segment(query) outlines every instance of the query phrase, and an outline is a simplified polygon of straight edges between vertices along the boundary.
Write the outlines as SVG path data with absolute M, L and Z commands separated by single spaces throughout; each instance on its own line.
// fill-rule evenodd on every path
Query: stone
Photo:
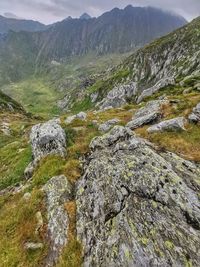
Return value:
M 188 118 L 190 122 L 196 123 L 200 122 L 200 104 L 199 102 L 195 108 L 194 108 L 192 112 L 189 116 Z
M 66 118 L 65 123 L 69 124 L 72 123 L 75 119 L 84 120 L 82 121 L 86 120 L 87 116 L 88 115 L 84 112 L 81 112 L 77 114 L 72 116 L 67 117 L 67 120 Z
M 142 102 L 144 98 L 151 96 L 155 93 L 159 91 L 161 89 L 167 86 L 171 85 L 175 85 L 175 79 L 171 77 L 167 77 L 163 78 L 157 82 L 154 86 L 143 91 L 139 97 L 138 96 L 137 103 L 138 103 Z
M 130 82 L 132 83 L 117 86 L 111 90 L 108 94 L 101 102 L 97 103 L 96 107 L 99 107 L 100 110 L 104 110 L 109 108 L 117 108 L 127 104 L 127 101 L 137 94 L 137 90 L 136 83 L 134 82 Z
M 118 119 L 110 119 L 112 120 L 107 120 L 109 121 L 102 123 L 104 124 L 100 124 L 98 130 L 102 132 L 107 132 L 115 125 L 121 121 Z
M 161 100 L 149 101 L 146 106 L 141 108 L 137 111 L 136 112 L 132 119 L 126 126 L 131 129 L 133 130 L 144 125 L 149 124 L 153 122 L 156 122 L 162 115 L 162 107 L 165 105 L 169 104 L 169 101 L 165 99 L 163 100 Z
M 64 131 L 61 127 L 55 120 L 51 120 L 51 121 L 33 126 L 32 130 L 31 131 L 30 137 L 32 149 L 33 159 L 36 161 L 48 155 L 53 155 L 51 154 L 59 155 L 64 157 L 66 154 L 66 135 Z
M 161 122 L 157 124 L 152 126 L 147 129 L 148 133 L 152 133 L 166 131 L 181 131 L 185 130 L 186 119 L 183 117 L 178 117 L 176 118 L 164 121 Z
M 26 201 L 29 201 L 31 198 L 31 193 L 28 192 L 23 195 L 23 199 Z
M 39 233 L 42 228 L 44 224 L 42 215 L 40 211 L 39 210 L 36 214 L 37 225 L 35 231 L 36 234 L 39 235 Z
M 118 267 L 125 266 L 163 266 L 167 267 L 174 266 L 185 266 L 186 258 L 194 266 L 199 266 L 200 256 L 198 252 L 200 244 L 200 204 L 198 196 L 200 171 L 199 165 L 183 159 L 172 153 L 166 152 L 159 152 L 143 139 L 139 138 L 127 128 L 120 126 L 115 126 L 110 132 L 100 137 L 93 139 L 90 145 L 91 153 L 87 157 L 83 166 L 84 172 L 78 183 L 76 196 L 77 212 L 77 236 L 83 247 L 83 266 L 114 266 Z
M 87 116 L 88 115 L 84 112 L 81 112 L 77 114 L 76 117 L 78 119 L 82 120 L 86 120 Z
M 43 249 L 44 245 L 41 243 L 27 242 L 26 244 L 25 242 L 24 248 L 27 250 L 32 250 L 35 251 L 33 250 Z
M 61 176 L 52 177 L 45 185 L 43 189 L 46 194 L 47 199 L 46 204 L 47 202 L 48 223 L 47 227 L 49 240 L 50 240 L 50 249 L 46 261 L 46 266 L 55 266 L 55 262 L 56 263 L 63 248 L 67 243 L 67 233 L 69 225 L 69 221 L 67 213 L 64 207 L 65 203 L 72 198 L 72 187 L 65 176 L 61 174 Z

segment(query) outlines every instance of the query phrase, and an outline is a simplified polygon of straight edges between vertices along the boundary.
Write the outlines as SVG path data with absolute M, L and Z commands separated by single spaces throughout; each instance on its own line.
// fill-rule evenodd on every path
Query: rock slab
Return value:
M 200 260 L 200 203 L 198 197 L 200 170 L 198 166 L 171 153 L 158 153 L 152 146 L 142 139 L 137 137 L 127 128 L 116 126 L 108 133 L 91 141 L 91 155 L 87 158 L 84 168 L 84 174 L 78 184 L 76 200 L 77 204 L 77 234 L 84 248 L 84 267 L 94 266 L 125 267 L 139 266 L 144 267 L 149 266 L 156 267 L 185 266 L 186 262 L 198 267 Z

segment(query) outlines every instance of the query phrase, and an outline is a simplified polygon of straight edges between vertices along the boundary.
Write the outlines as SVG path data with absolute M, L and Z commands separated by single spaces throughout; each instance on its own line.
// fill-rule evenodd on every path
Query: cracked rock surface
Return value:
M 64 175 L 60 175 L 62 176 L 57 176 L 50 179 L 43 188 L 44 192 L 46 193 L 47 199 L 48 224 L 47 229 L 48 227 L 48 235 L 50 242 L 50 249 L 46 261 L 46 266 L 54 266 L 64 246 L 66 245 L 67 241 L 68 220 L 68 216 L 66 211 L 64 207 L 65 202 L 71 199 L 72 188 L 67 179 Z
M 183 159 L 172 153 L 157 152 L 151 144 L 136 136 L 127 128 L 116 126 L 106 135 L 93 139 L 90 146 L 91 154 L 86 160 L 84 174 L 78 184 L 76 197 L 77 207 L 77 234 L 84 247 L 84 267 L 101 266 L 106 267 L 123 266 L 127 267 L 137 266 L 185 266 L 190 263 L 194 266 L 199 266 L 200 258 L 199 254 L 200 240 L 200 203 L 198 197 L 200 174 L 199 166 Z

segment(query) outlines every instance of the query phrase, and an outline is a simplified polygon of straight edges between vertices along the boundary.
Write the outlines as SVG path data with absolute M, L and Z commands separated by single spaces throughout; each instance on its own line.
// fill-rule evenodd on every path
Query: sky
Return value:
M 78 17 L 85 12 L 86 12 L 92 16 L 98 16 L 105 12 L 110 10 L 115 7 L 122 8 L 130 4 L 134 6 L 152 6 L 157 7 L 168 10 L 173 11 L 185 17 L 189 21 L 196 17 L 200 15 L 200 0 L 0 0 L 0 14 L 4 15 L 5 14 L 10 17 L 14 17 L 37 20 L 47 24 L 57 21 L 59 21 L 69 16 Z

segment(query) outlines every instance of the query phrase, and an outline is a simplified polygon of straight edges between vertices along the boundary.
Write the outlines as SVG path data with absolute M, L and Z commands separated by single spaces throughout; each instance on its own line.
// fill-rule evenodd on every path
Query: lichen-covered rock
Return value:
M 137 103 L 139 103 L 145 98 L 151 96 L 158 91 L 163 88 L 169 85 L 175 85 L 175 79 L 170 77 L 165 77 L 167 78 L 164 78 L 157 82 L 154 86 L 143 91 L 139 97 L 138 96 Z
M 76 119 L 82 120 L 86 120 L 87 116 L 87 114 L 85 112 L 82 112 L 78 113 L 78 114 L 67 117 L 67 120 L 66 118 L 65 123 L 70 124 L 71 123 Z
M 134 115 L 132 119 L 127 125 L 127 127 L 133 130 L 144 125 L 157 121 L 162 115 L 162 109 L 163 105 L 169 104 L 169 101 L 164 99 L 165 100 L 161 100 L 149 101 L 146 106 L 138 110 Z
M 111 90 L 108 94 L 101 102 L 96 105 L 101 110 L 103 110 L 109 108 L 116 108 L 121 107 L 121 106 L 126 104 L 128 102 L 126 101 L 132 98 L 132 97 L 136 95 L 137 91 L 136 83 L 132 82 L 129 84 L 121 85 L 116 87 Z
M 188 118 L 190 122 L 192 122 L 196 123 L 200 122 L 200 104 L 199 102 L 195 108 L 194 108 L 192 112 L 189 116 L 189 118 Z
M 97 266 L 121 267 L 144 266 L 184 266 L 188 264 L 199 267 L 200 257 L 199 249 L 200 245 L 200 204 L 198 196 L 200 173 L 200 168 L 193 163 L 184 160 L 171 153 L 158 153 L 153 147 L 144 140 L 137 137 L 127 128 L 115 126 L 110 133 L 94 139 L 91 143 L 91 154 L 86 161 L 84 174 L 78 184 L 76 200 L 77 204 L 77 233 L 84 249 L 84 267 Z
M 32 149 L 33 158 L 35 161 L 39 160 L 44 157 L 51 154 L 57 154 L 63 156 L 65 155 L 66 151 L 66 136 L 64 131 L 56 120 L 52 120 L 43 124 L 34 125 L 31 131 L 30 137 Z
M 43 188 L 46 194 L 47 198 L 48 225 L 48 235 L 50 242 L 50 251 L 49 251 L 45 266 L 54 266 L 61 252 L 63 247 L 66 245 L 67 241 L 68 220 L 68 216 L 66 211 L 64 207 L 65 202 L 71 199 L 72 195 L 72 188 L 66 177 L 63 175 L 51 178 Z
M 107 132 L 115 125 L 121 121 L 118 119 L 112 119 L 100 125 L 99 126 L 98 130 L 102 132 Z
M 163 121 L 157 124 L 152 126 L 147 129 L 148 133 L 152 133 L 166 131 L 180 131 L 185 130 L 186 119 L 183 117 L 180 117 L 172 119 L 164 121 Z

